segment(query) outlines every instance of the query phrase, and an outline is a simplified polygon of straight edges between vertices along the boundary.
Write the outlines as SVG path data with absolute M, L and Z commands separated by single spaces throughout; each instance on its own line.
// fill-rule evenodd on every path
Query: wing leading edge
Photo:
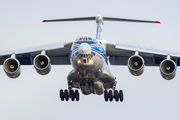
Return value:
M 106 50 L 107 56 L 110 56 L 109 60 L 111 65 L 127 65 L 127 62 L 130 56 L 134 55 L 137 50 L 139 54 L 144 59 L 146 67 L 147 66 L 159 66 L 162 61 L 167 58 L 168 55 L 170 55 L 171 59 L 174 60 L 178 67 L 179 65 L 180 67 L 180 54 L 176 52 L 172 52 L 160 50 L 155 49 L 147 48 L 136 46 L 129 45 L 118 43 L 107 42 Z
M 4 61 L 8 58 L 14 53 L 16 54 L 16 58 L 18 59 L 22 66 L 23 65 L 33 65 L 33 60 L 35 57 L 37 55 L 41 53 L 41 51 L 45 50 L 46 51 L 46 55 L 50 58 L 52 66 L 53 65 L 69 65 L 70 63 L 69 56 L 72 43 L 73 42 L 68 42 L 66 43 L 56 43 L 54 44 L 44 45 L 36 47 L 27 48 L 23 49 L 13 50 L 2 52 L 0 52 L 0 65 L 2 65 Z

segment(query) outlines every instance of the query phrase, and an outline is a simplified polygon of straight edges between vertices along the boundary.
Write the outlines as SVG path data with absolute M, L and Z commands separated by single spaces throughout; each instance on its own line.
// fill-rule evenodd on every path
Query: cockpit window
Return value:
M 81 37 L 79 38 L 80 42 L 83 38 Z
M 86 41 L 87 39 L 87 37 L 84 37 L 83 40 Z
M 89 41 L 92 41 L 92 39 L 93 38 L 89 37 Z
M 96 39 L 91 37 L 92 36 L 83 36 L 78 38 L 74 41 L 76 42 L 83 41 L 96 42 L 98 41 Z

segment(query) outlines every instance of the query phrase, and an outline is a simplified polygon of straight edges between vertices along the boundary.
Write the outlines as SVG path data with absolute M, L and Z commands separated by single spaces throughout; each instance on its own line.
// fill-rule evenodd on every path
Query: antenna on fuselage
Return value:
M 98 15 L 95 17 L 87 17 L 73 18 L 59 19 L 47 20 L 43 20 L 43 22 L 55 22 L 70 21 L 83 21 L 96 20 L 97 25 L 96 38 L 97 39 L 102 39 L 102 30 L 103 20 L 108 21 L 120 21 L 133 22 L 137 22 L 152 23 L 161 23 L 158 21 L 154 21 L 142 20 L 132 19 L 120 18 L 104 17 L 102 15 Z

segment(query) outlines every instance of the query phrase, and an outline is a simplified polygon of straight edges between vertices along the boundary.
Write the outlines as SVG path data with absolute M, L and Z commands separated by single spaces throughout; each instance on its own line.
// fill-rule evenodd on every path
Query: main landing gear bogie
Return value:
M 113 101 L 114 98 L 117 103 L 120 99 L 121 102 L 123 102 L 124 97 L 123 92 L 122 90 L 117 91 L 119 90 L 114 90 L 114 95 L 112 90 L 109 90 L 109 93 L 106 89 L 104 92 L 104 98 L 107 103 L 108 99 L 109 101 Z
M 61 101 L 65 101 L 64 100 L 68 101 L 69 99 L 70 98 L 73 102 L 74 100 L 79 101 L 79 94 L 78 90 L 75 90 L 75 91 L 71 89 L 72 90 L 69 90 L 65 89 L 64 91 L 61 89 L 59 94 L 60 96 Z

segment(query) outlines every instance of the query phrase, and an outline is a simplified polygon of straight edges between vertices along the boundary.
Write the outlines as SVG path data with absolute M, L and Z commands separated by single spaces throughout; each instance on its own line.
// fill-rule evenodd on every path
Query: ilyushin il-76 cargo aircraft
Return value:
M 140 20 L 119 18 L 105 17 L 98 15 L 94 17 L 69 18 L 65 19 L 43 20 L 43 22 L 81 21 L 95 20 L 97 24 L 96 39 L 88 35 L 83 35 L 77 38 L 72 42 L 59 43 L 47 45 L 25 49 L 20 49 L 12 51 L 0 52 L 0 64 L 3 65 L 3 68 L 8 77 L 13 78 L 17 78 L 21 73 L 21 65 L 33 65 L 36 71 L 41 75 L 45 75 L 49 73 L 51 69 L 51 65 L 72 65 L 74 70 L 71 70 L 67 76 L 67 80 L 68 86 L 66 90 L 60 90 L 59 94 L 61 101 L 67 101 L 70 99 L 73 101 L 79 101 L 80 98 L 78 88 L 85 95 L 95 94 L 100 95 L 104 94 L 104 100 L 107 101 L 123 101 L 124 97 L 122 90 L 116 90 L 117 81 L 115 76 L 110 72 L 109 65 L 127 65 L 128 68 L 131 74 L 135 76 L 140 76 L 144 71 L 144 66 L 159 66 L 160 73 L 163 78 L 167 80 L 171 80 L 175 77 L 177 66 L 180 66 L 180 54 L 175 53 L 171 52 L 152 49 L 127 45 L 104 40 L 102 38 L 102 29 L 103 21 L 122 21 L 133 22 L 156 23 L 161 23 L 158 21 Z

